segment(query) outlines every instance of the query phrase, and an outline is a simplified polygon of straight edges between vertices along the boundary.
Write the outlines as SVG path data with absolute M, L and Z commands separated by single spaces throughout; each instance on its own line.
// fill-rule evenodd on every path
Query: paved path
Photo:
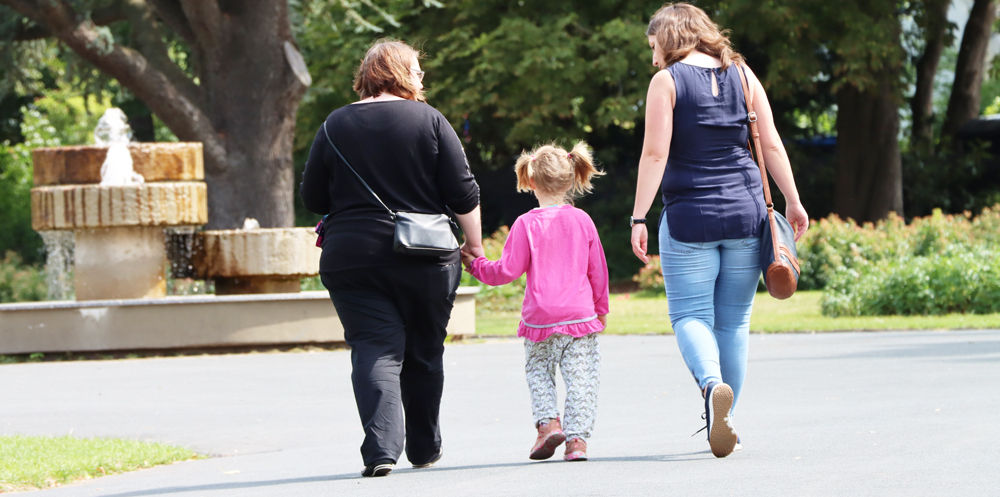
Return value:
M 478 495 L 1000 495 L 1000 331 L 956 331 L 762 335 L 752 335 L 748 384 L 735 419 L 746 449 L 720 461 L 712 457 L 703 435 L 689 436 L 700 427 L 701 400 L 670 336 L 602 337 L 603 375 L 597 425 L 587 463 L 529 462 L 526 455 L 534 437 L 523 370 L 523 345 L 515 339 L 449 346 L 446 355 L 446 390 L 442 406 L 445 458 L 432 470 L 412 470 L 404 460 L 388 478 L 361 479 L 359 448 L 362 436 L 349 383 L 349 352 L 262 354 L 0 366 L 0 433 L 131 437 L 180 444 L 217 457 L 98 479 L 40 493 L 55 496 L 143 496 Z

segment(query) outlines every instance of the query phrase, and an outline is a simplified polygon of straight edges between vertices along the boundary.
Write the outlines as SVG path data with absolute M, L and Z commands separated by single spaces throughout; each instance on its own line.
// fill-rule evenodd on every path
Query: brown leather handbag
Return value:
M 760 168 L 768 218 L 762 229 L 762 239 L 760 257 L 760 262 L 766 288 L 771 296 L 778 299 L 787 299 L 793 295 L 797 287 L 800 271 L 795 242 L 795 231 L 785 217 L 774 211 L 764 159 L 762 152 L 756 114 L 753 109 L 748 83 L 742 66 L 739 66 L 739 73 L 744 93 L 748 115 L 750 132 L 753 143 L 752 148 L 749 139 L 748 144 Z

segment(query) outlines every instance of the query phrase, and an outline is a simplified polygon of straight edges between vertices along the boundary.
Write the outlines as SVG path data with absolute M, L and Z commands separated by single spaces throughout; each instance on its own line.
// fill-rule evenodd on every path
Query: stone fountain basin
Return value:
M 49 186 L 36 187 L 31 190 L 32 214 L 32 227 L 37 231 L 94 228 L 149 226 L 190 226 L 207 224 L 208 218 L 206 183 L 194 181 L 178 182 L 162 182 L 123 186 L 101 186 L 97 184 Z
M 196 234 L 195 249 L 192 258 L 197 277 L 203 279 L 250 277 L 276 277 L 299 278 L 318 274 L 321 249 L 315 246 L 316 236 L 313 228 L 261 228 L 246 230 L 207 230 Z
M 344 342 L 343 328 L 327 292 L 316 291 L 292 294 L 168 297 L 157 299 L 102 300 L 85 302 L 64 301 L 11 304 L 0 304 L 0 354 L 18 354 L 38 352 L 97 351 L 168 349 L 215 347 L 267 346 L 319 343 Z M 475 335 L 475 297 L 478 287 L 460 287 L 447 329 L 450 335 Z
M 100 170 L 108 152 L 109 146 L 69 146 L 65 147 L 38 148 L 32 151 L 34 170 L 34 186 L 78 184 L 96 184 L 101 182 Z M 144 177 L 146 182 L 172 181 L 199 181 L 204 179 L 203 147 L 201 143 L 130 143 L 129 148 L 133 161 L 133 169 Z

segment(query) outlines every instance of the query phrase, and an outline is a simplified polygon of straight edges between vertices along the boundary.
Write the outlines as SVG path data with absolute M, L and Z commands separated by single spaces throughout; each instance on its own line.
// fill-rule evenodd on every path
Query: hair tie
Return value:
M 535 156 L 533 155 L 530 156 L 530 161 L 533 162 L 535 161 Z
M 569 154 L 568 152 L 567 157 L 571 159 L 572 158 L 572 154 L 570 152 Z

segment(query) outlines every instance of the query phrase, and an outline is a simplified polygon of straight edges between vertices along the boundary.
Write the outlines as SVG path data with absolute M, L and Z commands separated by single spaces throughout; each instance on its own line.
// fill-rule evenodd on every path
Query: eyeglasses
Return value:
M 423 81 L 425 73 L 424 71 L 415 70 L 411 69 L 412 72 L 415 73 L 421 82 Z

